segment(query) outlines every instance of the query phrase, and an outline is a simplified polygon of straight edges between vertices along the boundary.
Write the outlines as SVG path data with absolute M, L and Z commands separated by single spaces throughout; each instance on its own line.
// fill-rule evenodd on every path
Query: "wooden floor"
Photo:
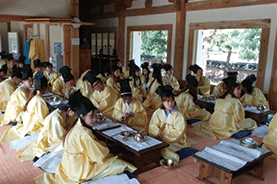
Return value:
M 10 143 L 0 143 L 0 184 L 31 184 L 35 183 L 34 178 L 43 172 L 39 168 L 35 168 L 32 161 L 22 162 L 17 158 L 15 150 L 10 149 Z M 197 180 L 199 163 L 196 163 L 193 157 L 191 156 L 187 158 L 182 160 L 176 168 L 167 170 L 161 167 L 159 167 L 138 175 L 137 178 L 141 184 L 193 184 L 204 183 L 201 181 Z M 277 184 L 277 160 L 271 157 L 265 159 L 264 176 L 265 180 L 263 181 L 257 179 L 251 176 L 244 174 L 240 176 L 233 179 L 233 184 Z M 199 142 L 191 147 L 199 150 L 203 150 L 207 146 L 211 146 L 219 143 L 221 140 L 208 140 L 199 136 L 197 136 L 188 132 L 188 136 Z M 3 132 L 10 126 L 0 127 L 0 136 L 2 136 Z M 215 183 L 220 183 L 215 177 L 211 177 L 208 179 Z M 261 143 L 262 138 L 253 137 L 257 142 Z M 215 176 L 219 173 L 213 173 L 213 176 Z

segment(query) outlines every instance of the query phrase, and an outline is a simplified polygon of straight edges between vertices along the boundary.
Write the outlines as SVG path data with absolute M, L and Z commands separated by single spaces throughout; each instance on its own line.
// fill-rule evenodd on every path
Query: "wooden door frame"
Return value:
M 194 23 L 190 23 L 189 28 L 188 52 L 187 57 L 187 69 L 193 62 L 193 56 L 195 52 L 194 47 L 195 40 L 195 36 L 194 35 L 196 30 L 211 29 L 237 29 L 241 28 L 248 29 L 262 28 L 261 38 L 260 45 L 259 60 L 257 72 L 257 79 L 256 86 L 261 89 L 263 90 L 264 85 L 265 73 L 267 61 L 268 50 L 268 46 L 270 30 L 270 25 L 271 19 L 259 19 L 257 20 L 248 20 L 232 21 L 210 22 Z
M 168 35 L 167 50 L 167 63 L 171 64 L 171 56 L 172 38 L 172 33 L 173 25 L 171 24 L 167 24 L 165 25 L 156 25 L 138 26 L 128 26 L 127 29 L 127 48 L 126 61 L 132 60 L 131 59 L 131 51 L 130 53 L 131 47 L 131 42 L 130 35 L 131 37 L 131 32 L 136 31 L 151 31 L 166 30 L 168 31 Z

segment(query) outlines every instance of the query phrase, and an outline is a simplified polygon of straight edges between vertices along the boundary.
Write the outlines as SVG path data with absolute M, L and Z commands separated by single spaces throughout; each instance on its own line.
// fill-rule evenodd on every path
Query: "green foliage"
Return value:
M 168 31 L 143 31 L 142 34 L 142 40 L 141 51 L 141 55 L 152 55 L 156 56 L 156 58 L 160 59 L 164 62 L 166 61 L 167 53 L 167 45 L 168 35 Z

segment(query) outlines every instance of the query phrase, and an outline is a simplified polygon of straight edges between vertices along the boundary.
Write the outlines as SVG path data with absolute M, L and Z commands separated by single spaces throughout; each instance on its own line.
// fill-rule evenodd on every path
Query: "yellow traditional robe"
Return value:
M 77 123 L 69 133 L 65 139 L 64 148 L 64 154 L 62 160 L 57 169 L 55 174 L 45 173 L 39 176 L 35 179 L 37 183 L 49 184 L 58 183 L 79 183 L 84 182 L 88 180 L 102 178 L 106 176 L 114 175 L 122 173 L 124 171 L 134 172 L 136 169 L 134 166 L 112 155 L 109 150 L 105 142 L 99 141 L 89 128 L 84 127 L 79 120 Z
M 89 70 L 91 69 L 87 70 L 81 75 L 80 80 L 79 78 L 76 84 L 76 87 L 81 90 L 82 95 L 90 99 L 94 91 L 93 88 L 92 88 L 90 83 L 86 80 L 84 82 L 83 78 L 87 73 L 88 72 L 92 70 Z
M 11 96 L 9 101 L 8 101 L 5 114 L 3 114 L 0 118 L 1 125 L 4 125 L 9 123 L 10 122 L 14 122 L 17 120 L 19 120 L 21 122 L 20 118 L 18 116 L 23 110 L 23 108 L 27 101 L 29 97 L 30 92 L 28 92 L 22 87 L 24 86 L 21 86 L 15 90 Z
M 38 139 L 31 144 L 31 145 L 26 148 L 21 150 L 18 154 L 18 158 L 22 161 L 32 160 L 35 156 L 40 157 L 45 153 L 50 152 L 58 152 L 63 150 L 63 143 L 64 137 L 67 131 L 67 130 L 70 126 L 69 122 L 66 122 L 66 114 L 58 109 L 57 109 L 54 111 L 45 118 L 43 122 L 43 126 L 39 134 Z
M 162 109 L 157 109 L 154 113 L 149 124 L 149 134 L 154 137 L 160 136 L 162 141 L 166 142 L 166 143 L 170 144 L 170 147 L 162 150 L 162 156 L 167 159 L 168 158 L 174 159 L 178 162 L 179 161 L 179 157 L 175 152 L 185 147 L 186 147 L 190 146 L 187 141 L 186 132 L 187 128 L 187 124 L 185 119 L 181 112 L 177 110 L 173 112 L 172 113 L 169 117 L 167 121 L 165 118 Z
M 34 69 L 34 65 L 33 60 L 38 59 L 42 60 L 41 61 L 41 62 L 45 61 L 45 49 L 44 40 L 36 39 L 35 39 L 31 41 L 29 55 L 29 59 L 31 59 L 31 68 Z
M 132 96 L 137 99 L 138 99 L 142 102 L 146 95 L 146 91 L 143 84 L 142 80 L 141 79 L 141 84 L 139 84 L 135 86 L 135 82 L 133 77 L 130 77 L 131 81 L 129 83 L 132 90 Z
M 58 95 L 61 96 L 65 97 L 66 99 L 69 98 L 70 94 L 74 93 L 76 90 L 76 88 L 74 87 L 72 87 L 70 92 L 69 93 L 68 95 L 66 88 L 67 88 L 67 87 L 63 80 L 62 76 L 58 77 L 54 82 L 52 87 L 52 91 L 53 93 Z
M 149 73 L 149 78 L 148 82 L 146 82 L 146 80 L 145 76 L 141 73 L 141 79 L 143 83 L 145 83 L 149 84 L 147 83 L 152 80 L 152 76 L 153 76 L 152 72 Z
M 131 111 L 136 114 L 135 115 L 133 118 L 128 118 L 124 120 L 122 120 L 122 114 L 123 114 L 129 111 L 128 110 L 126 103 L 124 103 L 123 98 L 120 98 L 116 103 L 114 106 L 113 116 L 113 120 L 114 119 L 120 122 L 137 130 L 141 130 L 148 131 L 148 120 L 146 111 L 143 107 L 141 103 L 138 99 L 133 99 L 130 107 L 129 112 Z
M 101 75 L 103 74 L 98 74 L 97 77 L 101 79 L 101 81 L 105 84 L 107 84 L 107 80 L 112 77 L 110 75 L 106 76 Z
M 268 134 L 267 136 L 263 138 L 263 143 L 264 143 L 262 147 L 265 149 L 269 150 L 273 152 L 275 158 L 276 157 L 277 159 L 277 115 L 276 113 L 269 125 Z
M 227 92 L 227 90 L 226 86 L 224 82 L 220 82 L 219 84 L 214 87 L 213 92 L 212 94 L 217 98 L 221 96 Z
M 123 66 L 122 68 L 122 72 L 121 76 L 124 78 L 129 78 L 130 77 L 130 73 L 128 69 L 127 71 Z
M 9 61 L 7 64 L 7 76 L 11 76 L 13 71 L 12 68 L 16 65 L 13 66 L 12 67 Z
M 252 94 L 245 93 L 240 99 L 241 103 L 252 106 L 257 106 L 258 104 L 262 104 L 266 106 L 267 109 L 270 109 L 269 104 L 265 97 L 263 93 L 259 88 L 255 87 L 254 86 L 252 93 Z
M 0 110 L 1 112 L 5 112 L 8 101 L 9 101 L 12 94 L 16 89 L 17 87 L 14 83 L 12 79 L 10 78 L 7 79 L 0 83 Z
M 187 92 L 184 92 L 175 97 L 175 100 L 179 109 L 183 114 L 186 120 L 194 119 L 198 119 L 203 121 L 207 121 L 209 120 L 211 116 L 210 112 L 209 112 L 205 109 L 204 108 L 202 109 L 197 105 L 193 102 L 193 96 Z
M 60 77 L 60 74 L 54 71 L 51 72 L 49 77 L 48 73 L 47 73 L 45 69 L 44 72 L 43 72 L 45 77 L 47 78 L 48 82 L 48 86 L 51 86 L 52 87 L 55 80 L 59 77 Z
M 240 99 L 233 98 L 229 95 L 228 95 L 223 99 L 216 99 L 215 110 L 214 112 L 211 116 L 210 120 L 207 122 L 202 123 L 195 126 L 190 131 L 199 135 L 205 137 L 213 139 L 218 139 L 216 138 L 222 139 L 227 138 L 231 136 L 235 133 L 239 131 L 248 129 L 252 130 L 258 127 L 255 121 L 250 118 L 245 118 L 245 114 L 243 106 L 239 100 Z
M 198 82 L 198 87 L 199 91 L 202 95 L 209 96 L 210 96 L 210 81 L 207 77 L 203 76 L 202 77 L 202 81 L 200 81 L 200 76 L 196 76 L 196 78 Z
M 153 78 L 153 80 L 148 82 L 150 82 L 150 83 L 149 87 L 147 91 L 148 93 L 145 100 L 142 105 L 146 110 L 149 118 L 150 117 L 151 117 L 154 112 L 159 108 L 161 107 L 161 97 L 155 92 L 157 88 L 161 85 L 157 80 Z
M 110 77 L 107 81 L 107 86 L 109 86 L 114 89 L 117 93 L 118 97 L 122 96 L 120 94 L 120 84 L 119 83 L 115 81 L 114 77 Z
M 105 116 L 111 119 L 112 119 L 113 109 L 114 111 L 114 106 L 117 100 L 118 100 L 118 96 L 115 90 L 109 86 L 104 85 L 104 90 L 101 92 L 101 96 L 98 91 L 94 91 L 94 92 L 91 99 L 90 99 L 95 107 Z
M 40 132 L 43 126 L 43 122 L 46 117 L 49 113 L 48 107 L 47 106 L 44 100 L 41 96 L 40 94 L 36 94 L 30 101 L 27 107 L 26 111 L 20 114 L 21 118 L 22 116 L 23 124 L 19 123 L 15 126 L 10 129 L 7 129 L 4 133 L 2 137 L 1 142 L 8 142 L 22 138 L 27 134 L 36 134 Z
M 171 82 L 169 79 L 167 75 L 166 75 L 162 77 L 163 83 L 163 85 L 167 85 L 171 86 L 174 90 L 179 90 L 180 86 L 178 81 L 174 76 L 170 76 L 172 77 L 171 80 Z

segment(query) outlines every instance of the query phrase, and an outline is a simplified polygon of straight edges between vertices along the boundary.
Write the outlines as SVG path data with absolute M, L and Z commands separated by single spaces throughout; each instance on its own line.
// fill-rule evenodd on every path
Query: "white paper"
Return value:
M 113 127 L 118 125 L 122 125 L 119 123 L 115 122 L 112 120 L 108 118 L 105 118 L 107 119 L 103 122 L 101 123 L 97 123 L 91 128 L 94 130 L 100 130 Z
M 12 149 L 16 149 L 14 150 L 18 151 L 28 146 L 34 142 L 38 138 L 39 134 L 32 134 L 34 135 L 29 135 L 17 140 L 11 142 L 11 145 L 10 145 Z
M 71 44 L 74 45 L 80 45 L 80 39 L 78 38 L 72 38 L 71 42 L 72 40 Z
M 244 107 L 244 109 L 245 111 L 254 113 L 258 114 L 262 113 L 262 112 L 258 110 L 255 106 L 246 106 L 248 107 Z M 269 109 L 265 109 L 264 112 L 269 111 Z
M 130 180 L 126 174 L 122 174 L 118 175 L 115 175 L 109 176 L 102 178 L 98 179 L 85 182 L 81 183 L 84 184 L 139 184 L 138 180 L 134 178 L 133 178 Z
M 39 159 L 33 164 L 35 167 L 39 167 L 45 171 L 51 173 L 55 173 L 57 168 L 59 164 L 60 163 L 61 163 L 64 152 L 62 151 L 60 152 L 52 152 L 47 154 L 43 156 Z

